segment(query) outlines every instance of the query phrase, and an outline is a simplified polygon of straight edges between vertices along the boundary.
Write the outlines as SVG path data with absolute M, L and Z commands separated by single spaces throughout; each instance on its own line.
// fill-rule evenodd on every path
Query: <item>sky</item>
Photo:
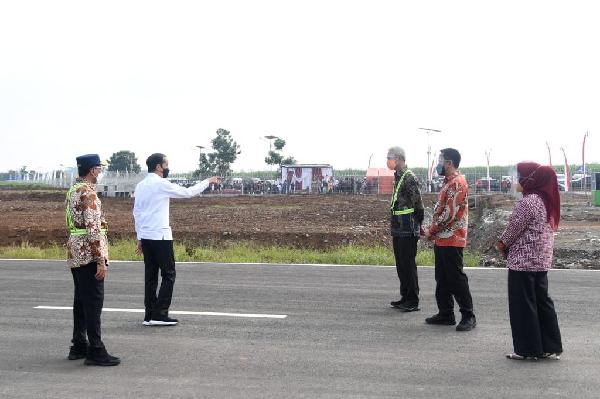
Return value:
M 128 1 L 0 1 L 0 171 L 26 166 L 37 171 L 73 165 L 78 154 L 99 153 L 105 159 L 118 150 L 134 150 L 142 166 L 149 153 L 167 153 L 172 171 L 183 172 L 197 167 L 199 145 L 208 147 L 218 128 L 228 129 L 243 151 L 233 165 L 234 170 L 264 170 L 269 144 L 264 135 L 274 135 L 287 140 L 283 155 L 291 155 L 300 163 L 329 163 L 337 169 L 354 168 L 384 167 L 387 149 L 398 144 L 406 150 L 409 167 L 427 165 L 427 137 L 419 127 L 442 130 L 430 138 L 433 153 L 450 146 L 462 152 L 463 166 L 486 165 L 485 150 L 491 150 L 491 165 L 509 165 L 525 159 L 548 164 L 547 141 L 554 165 L 565 162 L 560 147 L 564 148 L 570 163 L 582 163 L 582 136 L 589 131 L 586 162 L 600 162 L 600 26 L 597 22 L 599 7 L 594 1 L 350 1 Z

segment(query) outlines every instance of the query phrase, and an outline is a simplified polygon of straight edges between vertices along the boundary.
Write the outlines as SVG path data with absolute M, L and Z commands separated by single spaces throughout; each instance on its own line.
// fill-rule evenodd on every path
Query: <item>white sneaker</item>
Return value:
M 149 323 L 149 325 L 154 326 L 171 326 L 176 325 L 178 324 L 178 320 L 167 317 L 164 317 L 160 319 L 151 319 Z

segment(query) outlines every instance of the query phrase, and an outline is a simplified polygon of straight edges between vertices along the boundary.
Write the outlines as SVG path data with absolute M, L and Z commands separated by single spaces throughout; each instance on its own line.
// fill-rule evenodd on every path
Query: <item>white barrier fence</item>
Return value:
M 277 181 L 259 173 L 254 176 L 250 176 L 246 173 L 243 177 L 232 177 L 224 179 L 222 185 L 218 187 L 211 187 L 211 193 L 239 194 L 289 194 L 293 192 Z M 323 190 L 317 185 L 309 192 L 314 193 L 376 194 L 388 194 L 380 189 L 385 186 L 389 186 L 389 182 L 382 183 L 384 178 L 365 178 L 364 176 L 346 175 L 334 172 L 335 183 L 331 189 Z M 133 195 L 135 185 L 145 177 L 148 173 L 105 172 L 104 177 L 98 185 L 98 191 L 102 196 L 115 197 L 129 197 Z M 26 174 L 7 181 L 28 184 L 38 184 L 58 188 L 68 188 L 73 185 L 77 177 L 76 170 L 61 170 L 42 173 Z M 502 176 L 492 176 L 492 181 L 488 182 L 481 174 L 472 174 L 466 173 L 466 177 L 473 194 L 485 194 L 489 192 L 510 192 L 515 182 L 508 183 Z M 596 188 L 596 173 L 591 172 L 585 180 L 576 180 L 571 183 L 570 191 L 582 193 L 590 192 Z M 189 174 L 174 174 L 170 179 L 176 183 L 186 186 L 194 184 L 196 180 Z M 423 193 L 429 191 L 434 192 L 439 191 L 443 181 L 438 178 L 433 181 L 428 190 L 425 178 L 417 173 L 417 177 L 421 180 Z M 561 186 L 561 191 L 564 191 L 564 180 Z

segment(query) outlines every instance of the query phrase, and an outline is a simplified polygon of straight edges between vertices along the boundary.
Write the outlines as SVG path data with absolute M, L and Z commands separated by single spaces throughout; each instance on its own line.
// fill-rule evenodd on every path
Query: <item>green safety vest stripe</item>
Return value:
M 70 210 L 70 197 L 72 193 L 81 187 L 85 185 L 84 183 L 79 183 L 71 187 L 67 193 L 66 200 L 66 222 L 70 235 L 77 236 L 82 236 L 87 234 L 87 229 L 80 229 L 76 227 L 73 221 L 72 216 Z M 100 233 L 107 236 L 107 229 L 101 229 Z
M 77 236 L 82 236 L 88 234 L 86 229 L 75 229 L 71 230 L 71 228 L 69 231 L 70 235 Z M 101 229 L 101 234 L 106 235 L 107 235 L 108 230 L 106 229 Z
M 405 170 L 407 171 L 401 176 L 400 180 L 396 186 L 392 198 L 390 206 L 391 211 L 394 212 L 394 204 L 396 203 L 399 192 L 402 185 L 407 174 L 409 174 L 409 173 L 414 176 L 413 172 L 409 170 Z M 412 209 L 407 209 L 405 210 L 410 210 L 412 212 L 401 213 L 404 214 L 410 213 L 414 212 L 414 209 L 410 208 Z M 396 215 L 395 212 L 394 215 Z
M 406 209 L 394 211 L 392 212 L 394 216 L 410 214 L 414 213 L 414 208 L 408 208 Z

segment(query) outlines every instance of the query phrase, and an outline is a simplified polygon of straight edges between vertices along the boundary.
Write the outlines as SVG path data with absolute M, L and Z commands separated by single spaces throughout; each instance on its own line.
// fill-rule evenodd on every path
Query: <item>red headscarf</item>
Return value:
M 558 228 L 560 217 L 560 197 L 556 173 L 552 167 L 548 166 L 543 166 L 534 162 L 523 162 L 516 165 L 519 178 L 519 183 L 522 187 L 524 196 L 531 194 L 538 194 L 544 202 L 547 214 L 547 221 L 555 232 Z

